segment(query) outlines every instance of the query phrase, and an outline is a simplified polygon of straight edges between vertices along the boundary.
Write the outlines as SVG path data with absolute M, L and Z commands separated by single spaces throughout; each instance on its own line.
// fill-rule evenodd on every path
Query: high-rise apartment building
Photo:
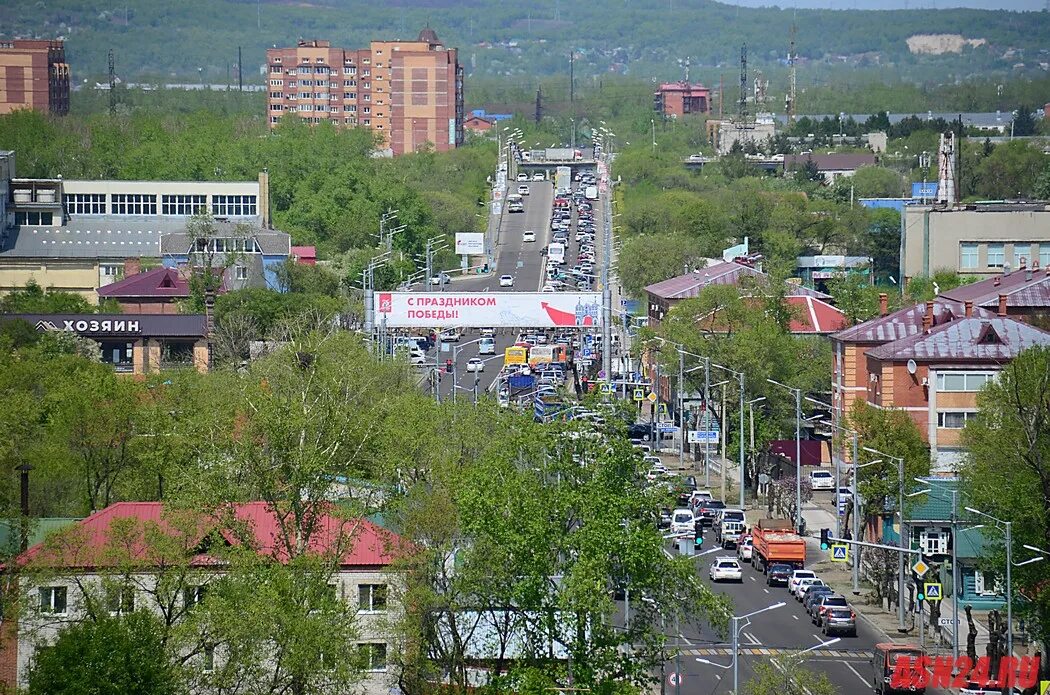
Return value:
M 336 125 L 369 127 L 382 138 L 384 147 L 395 155 L 414 151 L 429 143 L 438 151 L 451 150 L 463 142 L 463 71 L 458 62 L 458 50 L 444 47 L 432 29 L 426 27 L 415 41 L 373 41 L 368 49 L 356 50 L 333 48 L 328 41 L 300 40 L 295 48 L 268 48 L 268 120 L 272 129 L 287 112 L 310 123 L 330 122 Z
M 19 109 L 28 108 L 60 115 L 68 114 L 70 87 L 69 65 L 65 62 L 64 42 L 60 40 L 0 40 L 0 114 L 9 113 Z

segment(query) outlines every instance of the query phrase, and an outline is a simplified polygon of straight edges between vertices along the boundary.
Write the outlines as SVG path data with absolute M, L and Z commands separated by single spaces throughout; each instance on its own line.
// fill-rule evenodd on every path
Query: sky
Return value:
M 982 9 L 1020 11 L 1037 11 L 1046 9 L 1048 0 L 719 0 L 728 4 L 750 7 L 771 6 L 826 9 L 866 9 L 870 10 L 897 9 L 947 9 L 953 7 L 964 7 Z

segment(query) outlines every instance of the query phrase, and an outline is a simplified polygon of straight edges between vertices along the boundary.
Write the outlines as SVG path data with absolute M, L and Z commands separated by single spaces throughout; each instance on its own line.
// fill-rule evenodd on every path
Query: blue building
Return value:
M 471 115 L 479 117 L 491 121 L 513 120 L 514 114 L 495 114 L 487 113 L 485 109 L 476 109 L 471 111 Z
M 185 229 L 164 235 L 160 239 L 160 249 L 163 266 L 175 268 L 186 266 L 224 268 L 224 285 L 229 291 L 253 287 L 283 291 L 278 281 L 277 268 L 289 259 L 291 252 L 291 237 L 286 233 L 270 229 L 259 229 L 254 226 L 223 221 L 216 221 L 213 235 L 205 239 L 192 239 Z

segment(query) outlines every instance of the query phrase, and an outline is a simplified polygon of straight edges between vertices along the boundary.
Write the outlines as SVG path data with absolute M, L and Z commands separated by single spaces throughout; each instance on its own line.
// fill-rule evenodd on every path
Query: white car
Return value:
M 514 283 L 514 279 L 512 275 L 506 274 L 499 277 L 499 287 L 513 287 Z
M 542 287 L 541 292 L 546 293 L 552 293 L 556 291 L 555 288 L 548 284 L 546 284 Z
M 544 181 L 545 179 L 544 174 L 540 173 L 535 173 L 532 178 L 532 181 Z
M 790 594 L 794 594 L 800 581 L 804 579 L 816 579 L 817 577 L 815 572 L 808 570 L 794 570 L 789 578 L 787 588 Z
M 519 185 L 517 191 L 519 195 L 525 196 L 530 194 L 530 189 L 528 185 Z
M 484 371 L 484 362 L 479 358 L 475 357 L 470 359 L 469 359 L 466 365 L 466 372 L 480 372 Z
M 523 236 L 522 238 L 523 242 L 536 242 L 536 235 L 535 231 L 527 230 L 523 232 Z
M 835 485 L 834 477 L 832 472 L 822 469 L 810 471 L 810 482 L 812 490 L 834 490 Z
M 440 340 L 443 342 L 455 342 L 460 340 L 462 333 L 459 328 L 449 328 L 441 331 L 440 336 Z
M 525 182 L 529 181 L 529 177 L 527 173 L 522 172 L 518 174 L 517 175 L 516 180 L 520 182 L 525 181 Z
M 824 581 L 817 578 L 804 578 L 799 580 L 798 584 L 793 592 L 792 592 L 796 600 L 801 601 L 804 594 L 809 587 L 815 585 L 822 586 L 826 585 Z
M 751 561 L 753 554 L 753 548 L 752 539 L 749 535 L 741 538 L 737 546 L 737 556 L 743 561 Z
M 725 581 L 733 581 L 742 582 L 743 577 L 741 567 L 739 563 L 735 558 L 729 557 L 718 557 L 711 565 L 709 571 L 709 576 L 712 582 Z
M 677 508 L 672 513 L 672 521 L 670 530 L 672 534 L 682 534 L 691 533 L 694 529 L 695 518 L 691 510 L 683 508 Z

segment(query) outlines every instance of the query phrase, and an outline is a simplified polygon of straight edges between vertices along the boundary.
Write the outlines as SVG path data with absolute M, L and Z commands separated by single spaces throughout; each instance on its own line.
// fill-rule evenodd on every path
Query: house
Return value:
M 213 234 L 208 238 L 193 239 L 185 227 L 163 234 L 159 240 L 159 251 L 164 266 L 172 268 L 199 268 L 210 267 L 214 270 L 222 269 L 224 287 L 231 291 L 248 288 L 267 288 L 280 291 L 277 270 L 291 255 L 290 236 L 284 232 L 257 228 L 227 220 L 215 220 Z
M 998 312 L 1001 305 L 1005 314 L 1044 328 L 1050 327 L 1050 264 L 1040 268 L 1040 263 L 1037 259 L 1032 266 L 1021 265 L 1018 269 L 995 275 L 984 280 L 945 291 L 941 296 L 961 302 L 971 301 L 975 306 Z
M 859 274 L 870 280 L 871 274 L 872 258 L 864 256 L 822 255 L 800 256 L 796 258 L 796 268 L 798 275 L 806 286 L 824 290 L 828 280 L 848 275 Z
M 786 296 L 784 300 L 791 311 L 792 316 L 789 323 L 789 332 L 796 335 L 829 335 L 845 328 L 848 323 L 847 317 L 842 311 L 823 300 L 813 296 L 805 295 Z
M 785 155 L 784 162 L 784 171 L 786 175 L 790 175 L 812 163 L 823 177 L 825 184 L 829 185 L 834 184 L 839 177 L 852 177 L 861 166 L 873 166 L 877 163 L 876 156 L 872 153 L 843 153 L 815 154 L 811 153 L 800 155 Z
M 477 134 L 483 134 L 489 132 L 495 125 L 495 121 L 486 118 L 482 116 L 472 115 L 464 120 L 464 129 Z
M 317 265 L 317 252 L 315 246 L 291 246 L 291 251 L 290 258 L 297 264 L 313 266 Z
M 218 553 L 208 551 L 217 542 L 236 545 L 245 541 L 270 560 L 283 563 L 288 559 L 281 539 L 286 530 L 270 505 L 263 502 L 236 503 L 215 513 L 169 510 L 160 502 L 120 502 L 95 513 L 18 556 L 17 594 L 25 609 L 5 618 L 0 636 L 0 680 L 13 691 L 26 685 L 27 671 L 38 644 L 53 641 L 61 629 L 83 618 L 88 597 L 103 596 L 114 613 L 143 609 L 161 613 L 178 623 L 203 599 L 209 583 L 222 579 L 226 566 Z M 364 519 L 337 517 L 322 511 L 306 552 L 337 554 L 336 569 L 327 582 L 336 597 L 357 607 L 358 642 L 369 662 L 361 689 L 368 695 L 386 695 L 398 680 L 388 664 L 388 645 L 391 639 L 387 620 L 397 608 L 390 604 L 390 587 L 398 581 L 390 565 L 405 547 L 400 537 Z M 211 635 L 215 644 L 190 657 L 205 676 L 224 662 L 221 626 L 214 626 Z M 149 541 L 161 537 L 162 543 Z
M 934 327 L 935 302 L 926 302 L 922 331 L 865 351 L 866 370 L 869 375 L 866 397 L 868 403 L 879 408 L 903 409 L 908 412 L 930 446 L 931 466 L 934 471 L 958 471 L 961 455 L 961 432 L 967 419 L 977 412 L 977 394 L 987 382 L 994 379 L 1004 366 L 1029 347 L 1050 345 L 1050 334 L 1006 315 L 975 316 L 973 304 L 966 302 L 963 316 Z
M 120 306 L 122 313 L 179 314 L 178 302 L 189 299 L 190 291 L 188 280 L 177 269 L 165 267 L 158 267 L 147 271 L 129 275 L 120 280 L 97 289 L 99 300 L 115 300 Z M 131 262 L 127 261 L 125 265 L 125 272 L 129 269 Z

